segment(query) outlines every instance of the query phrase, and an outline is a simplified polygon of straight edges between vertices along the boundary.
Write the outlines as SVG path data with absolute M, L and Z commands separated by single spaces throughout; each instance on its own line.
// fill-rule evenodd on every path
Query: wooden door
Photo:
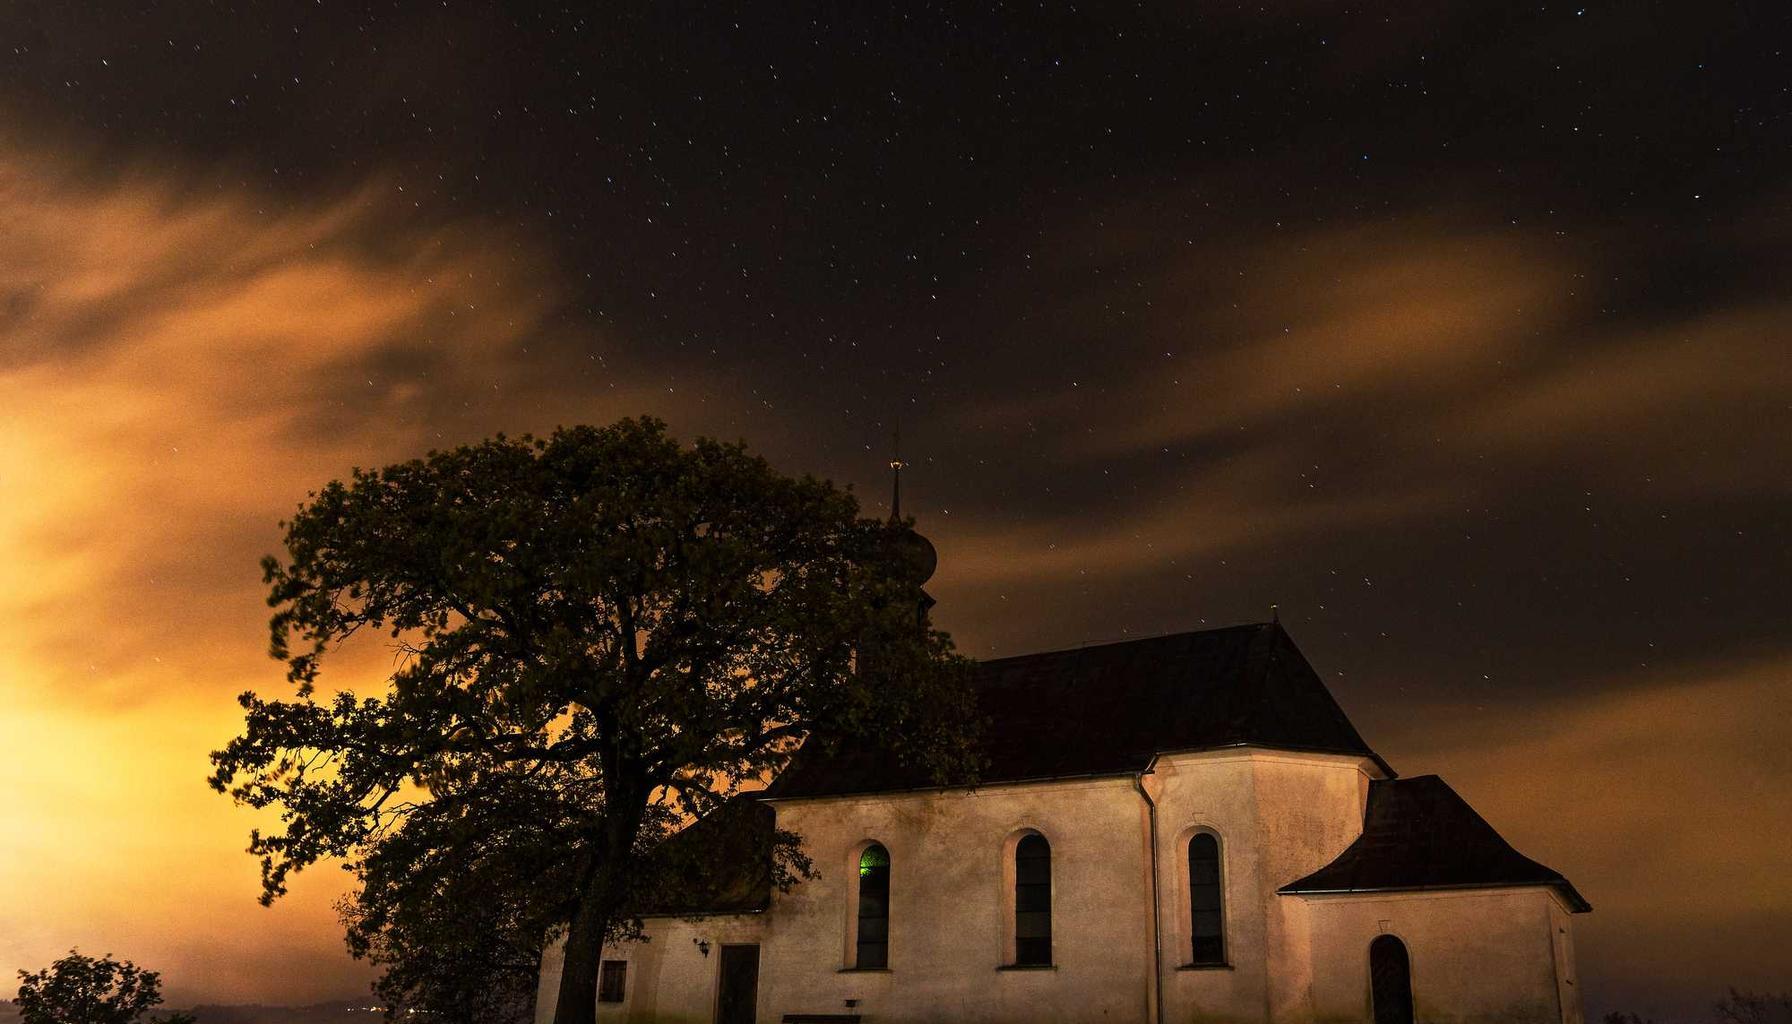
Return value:
M 720 979 L 715 1020 L 717 1024 L 755 1024 L 759 954 L 759 945 L 722 945 L 720 953 Z
M 1410 975 L 1410 960 L 1405 945 L 1395 936 L 1385 934 L 1375 938 L 1370 947 L 1371 995 L 1374 1024 L 1415 1024 Z

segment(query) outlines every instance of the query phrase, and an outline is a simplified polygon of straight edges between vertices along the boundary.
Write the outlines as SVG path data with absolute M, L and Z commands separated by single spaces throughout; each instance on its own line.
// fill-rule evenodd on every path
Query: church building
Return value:
M 672 908 L 645 920 L 646 940 L 608 948 L 601 971 L 600 1022 L 844 1024 L 891 1022 L 1190 1024 L 1194 1022 L 1582 1024 L 1571 921 L 1591 908 L 1564 876 L 1518 853 L 1437 775 L 1402 777 L 1364 741 L 1282 625 L 1270 622 L 1000 659 L 981 663 L 974 681 L 986 725 L 982 776 L 975 787 L 940 788 L 882 757 L 849 749 L 827 756 L 805 752 L 756 799 L 751 813 L 801 835 L 818 876 L 778 893 L 755 865 L 734 865 L 745 881 L 708 906 Z M 537 1021 L 551 1022 L 560 969 L 557 948 L 544 955 Z

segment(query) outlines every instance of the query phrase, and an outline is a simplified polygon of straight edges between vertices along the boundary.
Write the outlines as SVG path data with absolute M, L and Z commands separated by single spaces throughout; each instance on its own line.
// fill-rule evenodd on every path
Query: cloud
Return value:
M 1679 933 L 1647 909 L 1654 880 L 1681 859 L 1711 866 L 1710 900 L 1666 899 L 1694 933 L 1778 937 L 1757 844 L 1722 847 L 1722 814 L 1777 822 L 1762 800 L 1789 787 L 1783 759 L 1762 743 L 1783 661 L 1696 663 L 1668 687 L 1647 672 L 1572 675 L 1564 665 L 1740 644 L 1754 621 L 1727 610 L 1722 578 L 1681 600 L 1686 566 L 1724 561 L 1734 529 L 1672 533 L 1665 512 L 1727 496 L 1739 525 L 1784 494 L 1791 309 L 1769 292 L 1745 300 L 1673 303 L 1627 318 L 1598 240 L 1572 242 L 1442 203 L 1431 213 L 1276 231 L 1166 230 L 1162 213 L 1187 199 L 1157 195 L 1026 233 L 1027 272 L 989 281 L 988 307 L 1024 310 L 929 392 L 910 507 L 941 548 L 940 619 L 981 655 L 1258 617 L 1278 600 L 1323 672 L 1342 673 L 1340 696 L 1402 769 L 1442 771 L 1528 852 L 1570 873 L 1599 905 L 1582 952 L 1593 977 L 1636 950 L 1688 992 L 1697 980 L 1664 966 Z M 364 976 L 335 953 L 334 872 L 313 872 L 272 912 L 254 906 L 255 865 L 240 849 L 253 820 L 204 788 L 205 754 L 236 729 L 235 691 L 276 684 L 254 559 L 278 545 L 277 521 L 321 481 L 461 440 L 651 410 L 690 431 L 748 435 L 787 468 L 874 466 L 841 399 L 783 400 L 841 390 L 835 371 L 768 380 L 747 355 L 683 361 L 577 323 L 540 240 L 479 218 L 419 221 L 387 182 L 309 200 L 260 193 L 177 166 L 98 173 L 15 146 L 0 176 L 0 587 L 0 819 L 20 824 L 0 835 L 0 968 L 40 964 L 74 943 L 138 957 L 210 999 L 313 999 L 359 988 Z M 1654 795 L 1690 808 L 1700 824 L 1650 846 Z M 379 678 L 381 650 L 333 666 L 338 684 Z M 1608 534 L 1590 528 L 1593 488 L 1614 492 Z M 1766 571 L 1729 577 L 1729 590 L 1773 594 Z M 1736 226 L 1756 252 L 1770 247 L 1775 228 Z M 1498 697 L 1489 713 L 1444 697 L 1471 691 Z M 674 394 L 647 367 L 679 370 Z
M 1242 455 L 1208 461 L 1178 474 L 1172 486 L 1126 503 L 1119 514 L 1097 522 L 1038 513 L 1024 521 L 977 521 L 953 529 L 954 557 L 941 566 L 942 583 L 967 588 L 1004 588 L 1089 576 L 1120 579 L 1195 567 L 1303 534 L 1340 533 L 1420 515 L 1443 499 L 1419 486 L 1396 493 L 1350 496 L 1315 494 L 1290 485 L 1300 477 L 1299 452 L 1262 446 Z
M 1156 415 L 1119 438 L 1144 445 L 1170 443 L 1296 414 L 1398 400 L 1422 402 L 1470 385 L 1515 358 L 1538 331 L 1559 321 L 1571 300 L 1559 286 L 1565 271 L 1553 253 L 1532 251 L 1518 235 L 1418 220 L 1314 233 L 1293 241 L 1202 258 L 1201 267 L 1171 270 L 1172 277 L 1202 273 L 1228 264 L 1250 269 L 1239 279 L 1229 305 L 1216 309 L 1170 307 L 1151 323 L 1153 334 L 1191 354 L 1174 364 L 1173 391 L 1165 390 L 1162 369 L 1152 374 L 1165 400 Z
M 114 671 L 158 646 L 203 651 L 194 641 L 241 634 L 244 619 L 198 603 L 241 594 L 257 556 L 277 540 L 273 524 L 314 486 L 357 465 L 374 464 L 497 430 L 548 429 L 562 420 L 639 411 L 635 400 L 667 401 L 577 351 L 602 351 L 604 338 L 586 335 L 569 344 L 558 322 L 553 269 L 527 240 L 492 224 L 407 225 L 378 184 L 329 201 L 295 205 L 244 192 L 200 193 L 143 171 L 85 184 L 45 157 L 0 168 L 0 208 L 10 243 L 0 255 L 0 305 L 12 311 L 0 339 L 0 427 L 8 437 L 0 478 L 11 498 L 0 512 L 0 611 L 39 647 L 53 648 L 57 686 L 83 686 L 92 666 Z
M 1613 315 L 1632 298 L 1593 243 L 1570 244 L 1552 234 L 1500 227 L 1464 208 L 1312 230 L 1171 244 L 1149 227 L 1176 198 L 1156 197 L 1074 220 L 1046 248 L 1062 254 L 1043 274 L 1082 279 L 1094 271 L 1113 282 L 1095 293 L 1063 294 L 1037 317 L 1060 343 L 1100 333 L 1104 317 L 1124 317 L 1124 325 L 1089 346 L 1077 373 L 1039 381 L 1022 395 L 993 394 L 960 410 L 959 430 L 1028 432 L 1093 465 L 1109 464 L 1154 451 L 1191 451 L 1197 461 L 1270 452 L 1300 464 L 1348 462 L 1363 491 L 1383 492 L 1391 480 L 1493 474 L 1571 469 L 1615 484 L 1666 483 L 1684 493 L 1777 493 L 1785 483 L 1766 455 L 1792 441 L 1784 396 L 1792 385 L 1786 340 L 1792 333 L 1792 304 L 1774 301 L 1707 303 L 1640 320 Z M 1740 239 L 1761 233 L 1754 223 L 1723 228 Z M 1407 502 L 1394 501 L 1388 521 L 1396 521 Z M 1739 416 L 1757 428 L 1738 434 Z
M 1792 940 L 1792 894 L 1784 884 L 1783 845 L 1771 839 L 1792 832 L 1792 758 L 1779 725 L 1792 715 L 1792 654 L 1770 653 L 1748 659 L 1675 666 L 1644 682 L 1633 675 L 1595 685 L 1561 687 L 1558 696 L 1513 707 L 1497 703 L 1408 707 L 1381 727 L 1381 750 L 1405 773 L 1440 772 L 1521 851 L 1567 874 L 1595 906 L 1595 913 L 1579 921 L 1577 942 L 1590 991 L 1630 989 L 1654 1013 L 1695 1014 L 1725 986 L 1762 989 L 1779 984 L 1784 950 Z M 1537 785 L 1539 768 L 1547 771 L 1548 785 Z
M 167 972 L 174 1000 L 204 982 L 206 998 L 320 998 L 359 988 L 363 973 L 337 954 L 339 936 L 330 907 L 341 881 L 323 870 L 272 912 L 255 907 L 255 863 L 241 852 L 253 820 L 205 787 L 206 755 L 236 730 L 235 692 L 278 684 L 278 668 L 265 658 L 265 616 L 255 559 L 278 546 L 277 524 L 316 485 L 347 472 L 504 429 L 513 433 L 646 410 L 672 414 L 707 400 L 700 386 L 680 403 L 594 357 L 618 347 L 599 334 L 564 329 L 552 265 L 532 240 L 488 222 L 413 223 L 383 184 L 303 203 L 225 186 L 201 190 L 190 173 L 139 168 L 96 178 L 55 156 L 13 147 L 0 175 L 0 517 L 0 699 L 8 709 L 0 747 L 0 936 L 0 971 L 43 963 L 70 945 L 133 956 Z M 370 651 L 336 678 L 378 673 L 382 652 Z M 306 964 L 270 989 L 266 964 Z
M 1564 351 L 1531 360 L 1509 385 L 1489 389 L 1457 411 L 1441 417 L 1437 429 L 1475 445 L 1534 462 L 1544 459 L 1572 461 L 1604 477 L 1662 480 L 1685 494 L 1784 493 L 1788 480 L 1763 457 L 1792 445 L 1792 419 L 1785 416 L 1792 387 L 1792 360 L 1786 347 L 1792 338 L 1792 304 L 1768 304 L 1711 311 L 1685 319 L 1619 333 L 1592 331 L 1581 346 L 1562 339 Z
M 1581 925 L 1580 958 L 1595 1016 L 1611 998 L 1662 1017 L 1696 1017 L 1728 985 L 1780 988 L 1790 919 L 1777 836 L 1787 831 L 1792 764 L 1774 724 L 1786 718 L 1792 660 L 1773 644 L 1775 523 L 1787 485 L 1782 454 L 1792 447 L 1792 306 L 1770 291 L 1638 293 L 1661 278 L 1621 225 L 1584 229 L 1576 242 L 1446 204 L 1373 222 L 1234 234 L 1183 230 L 1164 212 L 1191 204 L 1159 195 L 1076 219 L 1028 247 L 1042 252 L 1032 345 L 1067 347 L 1072 370 L 1015 362 L 1017 383 L 959 408 L 959 436 L 1002 435 L 1012 450 L 1046 452 L 1064 486 L 1026 493 L 1023 522 L 979 507 L 953 519 L 936 589 L 973 634 L 1000 636 L 1002 653 L 1260 616 L 1275 599 L 1364 732 L 1404 773 L 1442 773 L 1523 851 L 1569 874 L 1598 907 Z M 1752 221 L 1712 229 L 1770 260 L 1774 231 Z M 1762 569 L 1738 569 L 1737 553 L 1752 552 Z

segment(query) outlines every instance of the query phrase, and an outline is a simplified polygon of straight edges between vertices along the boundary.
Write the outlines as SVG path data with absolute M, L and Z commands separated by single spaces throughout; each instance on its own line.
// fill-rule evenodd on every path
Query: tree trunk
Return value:
M 605 816 L 601 857 L 584 888 L 569 924 L 553 1024 L 595 1024 L 597 994 L 605 934 L 618 915 L 624 897 L 629 861 L 644 812 L 644 806 Z
M 608 928 L 608 918 L 600 904 L 605 902 L 598 891 L 607 872 L 600 867 L 582 893 L 569 925 L 563 955 L 562 971 L 558 988 L 553 1019 L 554 1024 L 595 1024 L 597 995 L 604 935 Z

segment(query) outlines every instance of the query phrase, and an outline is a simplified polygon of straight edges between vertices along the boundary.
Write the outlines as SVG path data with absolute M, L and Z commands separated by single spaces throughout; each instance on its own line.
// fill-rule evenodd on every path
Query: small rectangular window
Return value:
M 599 983 L 598 1002 L 603 1003 L 622 1003 L 625 997 L 626 961 L 607 960 L 602 962 Z

